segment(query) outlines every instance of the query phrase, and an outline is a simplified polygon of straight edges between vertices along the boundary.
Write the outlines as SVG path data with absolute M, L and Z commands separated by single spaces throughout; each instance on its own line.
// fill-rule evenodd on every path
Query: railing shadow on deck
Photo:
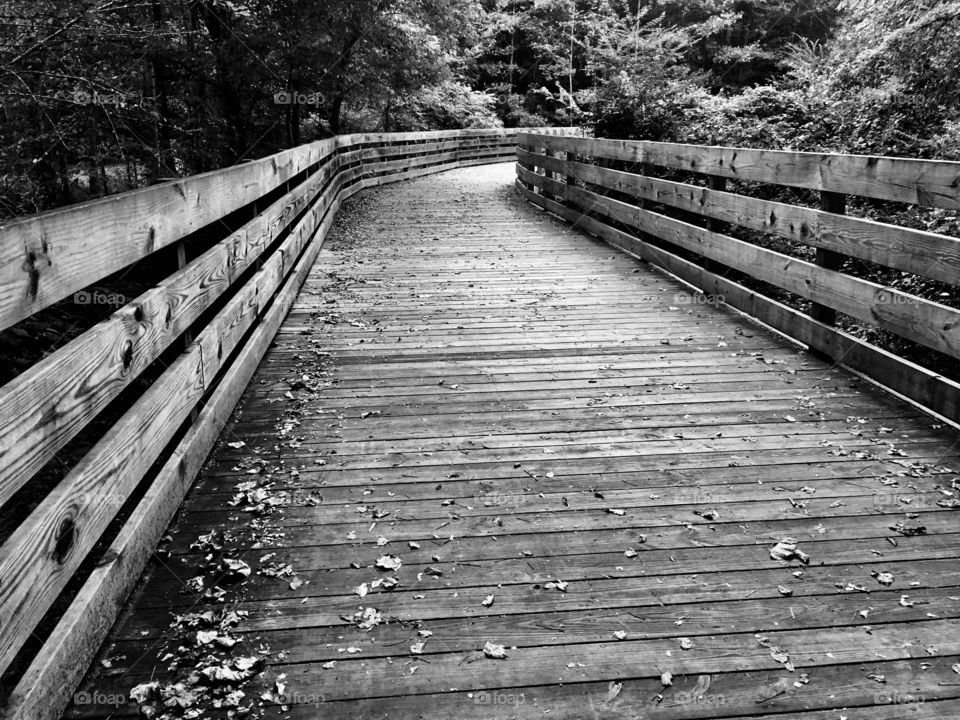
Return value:
M 249 163 L 6 223 L 0 226 L 0 331 L 5 331 L 117 273 L 148 260 L 162 281 L 30 366 L 0 388 L 0 506 L 12 520 L 0 532 L 0 703 L 3 718 L 57 718 L 66 706 L 282 322 L 310 268 L 341 204 L 359 190 L 454 168 L 513 160 L 518 129 L 348 135 L 317 142 Z M 43 490 L 39 500 L 24 499 L 32 484 Z M 37 478 L 56 476 L 48 491 Z M 569 129 L 547 129 L 537 132 L 566 133 Z
M 953 422 L 960 422 L 960 384 L 839 329 L 835 322 L 839 312 L 942 354 L 946 363 L 960 359 L 960 310 L 842 272 L 844 259 L 853 258 L 956 286 L 960 283 L 960 239 L 844 214 L 848 195 L 954 210 L 960 209 L 960 162 L 748 149 L 525 134 L 519 136 L 517 179 L 518 191 L 531 202 L 615 246 L 661 268 L 716 299 Z M 727 188 L 730 179 L 820 192 L 820 208 L 805 207 L 742 195 Z M 814 263 L 730 236 L 735 226 L 816 250 Z M 756 289 L 758 280 L 766 290 L 785 291 L 812 305 L 806 314 Z M 683 173 L 686 183 L 656 176 Z

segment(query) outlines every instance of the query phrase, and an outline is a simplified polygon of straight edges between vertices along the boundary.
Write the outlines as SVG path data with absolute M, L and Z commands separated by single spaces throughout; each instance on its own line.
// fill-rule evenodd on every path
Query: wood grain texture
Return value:
M 56 720 L 71 701 L 72 693 L 107 635 L 125 600 L 170 522 L 287 313 L 318 252 L 339 203 L 337 199 L 315 237 L 254 331 L 217 385 L 198 417 L 160 471 L 151 486 L 104 555 L 105 561 L 96 567 L 11 695 L 0 716 L 6 719 Z
M 247 330 L 254 324 L 262 308 L 280 286 L 294 261 L 300 256 L 331 201 L 315 203 L 276 251 L 198 336 L 189 347 L 63 479 L 20 526 L 0 550 L 0 577 L 17 578 L 17 582 L 0 586 L 0 621 L 6 630 L 0 640 L 0 670 L 5 669 L 29 633 L 45 613 L 129 495 L 209 387 Z
M 250 163 L 106 198 L 27 218 L 14 220 L 0 225 L 0 330 L 75 292 L 249 203 L 326 157 L 334 148 L 333 141 L 321 141 Z
M 725 278 L 705 270 L 702 266 L 644 242 L 636 237 L 532 192 L 521 184 L 518 189 L 530 201 L 619 248 L 658 266 L 714 297 L 722 297 L 726 303 L 812 348 L 824 353 L 838 363 L 865 374 L 881 384 L 954 421 L 960 420 L 960 384 L 843 332 L 818 322 L 800 312 Z
M 244 649 L 269 648 L 267 671 L 244 690 L 256 699 L 282 672 L 293 700 L 284 706 L 264 703 L 266 717 L 409 718 L 744 718 L 900 720 L 882 695 L 924 694 L 917 718 L 950 718 L 960 696 L 954 673 L 960 580 L 955 512 L 935 504 L 956 474 L 956 436 L 901 402 L 715 303 L 696 303 L 701 294 L 583 232 L 592 229 L 630 252 L 648 252 L 629 235 L 523 186 L 517 194 L 511 166 L 458 170 L 366 191 L 333 232 L 226 430 L 225 437 L 171 529 L 170 558 L 152 566 L 104 651 L 115 667 L 96 665 L 81 687 L 122 694 L 148 678 L 175 682 L 161 658 L 182 642 L 167 622 L 197 601 L 182 584 L 196 574 L 204 553 L 189 545 L 213 529 L 225 532 L 227 552 L 251 564 L 251 578 L 228 590 L 228 607 L 251 613 L 234 631 Z M 257 518 L 231 502 L 240 484 L 253 478 L 288 496 L 284 507 Z M 352 588 L 380 575 L 373 562 L 386 552 L 403 558 L 397 589 L 359 597 Z M 771 559 L 770 547 L 788 535 L 812 556 L 808 566 Z M 136 717 L 135 704 L 116 708 L 75 706 L 70 718 Z M 304 583 L 297 587 L 255 571 L 272 561 L 289 563 Z M 365 633 L 348 620 L 361 607 L 377 607 L 387 622 Z M 789 673 L 757 635 L 783 648 L 797 667 Z M 480 650 L 487 640 L 506 645 L 506 660 L 487 659 Z M 520 200 L 526 198 L 579 221 L 580 230 Z M 890 528 L 907 521 L 924 525 L 925 535 L 903 536 Z M 420 654 L 409 651 L 421 629 L 432 632 Z M 896 578 L 889 588 L 870 575 L 881 570 Z M 866 593 L 840 591 L 849 582 L 865 583 Z M 350 190 L 380 179 L 358 175 Z M 566 184 L 538 174 L 534 182 Z
M 960 208 L 960 162 L 874 156 L 866 156 L 691 145 L 637 141 L 584 138 L 559 139 L 554 137 L 522 133 L 518 141 L 528 145 L 576 152 L 581 155 L 637 163 L 649 163 L 657 166 L 730 178 L 812 189 L 952 209 Z
M 580 188 L 565 185 L 549 178 L 534 179 L 534 175 L 521 166 L 518 170 L 520 179 L 528 183 L 536 182 L 550 193 L 563 196 L 582 211 L 601 214 L 625 225 L 716 261 L 805 298 L 853 316 L 953 357 L 960 357 L 960 311 L 895 289 L 848 275 L 695 225 L 657 213 Z
M 0 330 L 7 327 L 207 225 L 257 199 L 335 152 L 357 145 L 370 144 L 390 145 L 402 143 L 429 145 L 441 141 L 456 141 L 511 148 L 520 129 L 345 135 L 295 148 L 255 161 L 37 215 L 0 223 Z
M 698 186 L 628 173 L 570 160 L 563 166 L 564 172 L 577 179 L 628 194 L 639 199 L 664 204 L 715 219 L 784 238 L 801 244 L 829 250 L 897 269 L 952 283 L 960 276 L 960 239 L 934 233 L 882 223 L 866 219 L 795 206 Z
M 235 278 L 257 261 L 259 270 L 187 346 L 187 350 L 40 505 L 0 550 L 0 573 L 21 580 L 0 587 L 0 618 L 5 630 L 0 649 L 0 668 L 5 666 L 131 492 L 185 418 L 201 424 L 192 427 L 106 555 L 110 559 L 98 566 L 17 688 L 11 717 L 55 717 L 107 628 L 218 431 L 241 388 L 230 386 L 210 399 L 217 413 L 197 415 L 196 406 L 268 303 L 272 302 L 270 321 L 247 340 L 223 382 L 240 383 L 269 342 L 292 299 L 320 247 L 314 233 L 323 238 L 340 203 L 370 182 L 389 182 L 458 165 L 489 163 L 512 151 L 511 132 L 415 134 L 403 140 L 417 159 L 395 168 L 360 159 L 345 170 L 341 149 L 354 147 L 352 137 L 331 139 L 323 167 L 252 221 L 125 308 L 4 388 L 0 402 L 7 475 L 0 479 L 0 503 L 8 498 L 176 338 L 193 330 L 192 322 L 229 288 Z M 261 262 L 260 253 L 306 208 L 305 214 L 269 258 Z M 430 139 L 459 137 L 469 147 L 462 152 L 442 152 Z M 391 143 L 389 136 L 375 136 L 378 143 Z M 285 289 L 279 298 L 271 300 L 281 283 Z M 111 342 L 119 332 L 127 342 Z M 61 382 L 63 377 L 77 379 L 72 385 Z M 37 423 L 23 422 L 33 414 Z M 123 353 L 109 351 L 122 345 Z
M 32 367 L 0 389 L 0 504 L 5 502 L 151 364 L 213 304 L 303 210 L 314 202 L 334 173 L 332 166 L 313 177 L 304 187 L 293 190 L 251 221 L 159 284 Z

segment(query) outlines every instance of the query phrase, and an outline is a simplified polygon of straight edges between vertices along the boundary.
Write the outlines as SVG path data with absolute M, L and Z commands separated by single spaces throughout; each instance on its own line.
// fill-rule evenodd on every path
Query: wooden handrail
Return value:
M 960 420 L 960 384 L 834 328 L 837 311 L 960 360 L 960 310 L 841 272 L 843 257 L 849 256 L 955 285 L 960 284 L 960 239 L 845 215 L 846 196 L 852 195 L 953 208 L 960 207 L 960 162 L 705 147 L 645 142 L 550 136 L 524 132 L 518 139 L 517 185 L 523 196 L 622 249 L 644 258 L 818 351 L 954 421 Z M 710 178 L 729 178 L 821 190 L 820 208 L 802 207 L 745 196 L 725 189 Z M 816 262 L 809 262 L 729 236 L 717 222 L 766 233 L 817 249 Z M 811 301 L 811 315 L 807 316 L 723 276 L 716 268 L 727 267 Z M 708 186 L 648 177 L 641 168 L 646 164 L 707 175 Z M 601 166 L 602 159 L 637 165 L 638 171 L 616 170 Z M 656 203 L 678 212 L 683 219 L 649 209 Z M 555 172 L 569 179 L 563 183 L 549 176 Z M 566 159 L 550 157 L 560 151 Z
M 597 159 L 607 159 L 693 172 L 739 180 L 744 180 L 960 210 L 960 162 L 872 156 L 786 151 L 590 138 L 545 138 L 540 146 L 552 150 L 562 150 Z
M 56 718 L 64 707 L 270 343 L 315 258 L 341 203 L 359 190 L 453 168 L 510 160 L 514 155 L 518 129 L 351 135 L 323 140 L 250 163 L 0 225 L 0 329 L 5 329 L 174 243 L 180 260 L 165 279 L 0 387 L 0 506 L 9 501 L 105 410 L 125 401 L 114 422 L 0 545 L 0 674 L 4 673 L 81 566 L 93 567 L 54 628 L 45 627 L 45 644 L 28 664 L 1 717 Z M 188 263 L 184 246 L 192 234 L 240 211 L 250 218 L 235 231 L 224 229 Z M 109 550 L 90 564 L 90 554 L 109 526 L 120 523 Z M 127 400 L 123 393 L 149 369 L 156 374 L 146 391 Z M 140 498 L 118 519 L 119 511 L 139 494 Z

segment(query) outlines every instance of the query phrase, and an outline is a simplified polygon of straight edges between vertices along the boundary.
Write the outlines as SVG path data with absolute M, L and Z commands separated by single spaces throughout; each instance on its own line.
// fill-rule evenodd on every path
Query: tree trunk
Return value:
M 328 116 L 328 121 L 331 133 L 335 135 L 340 134 L 341 130 L 341 114 L 343 101 L 343 97 L 342 93 L 338 91 L 335 96 L 331 104 Z
M 151 62 L 158 119 L 156 127 L 156 145 L 154 179 L 178 175 L 173 165 L 172 161 L 172 143 L 170 127 L 170 119 L 169 100 L 167 90 L 167 69 L 162 55 L 156 48 L 151 54 Z M 151 4 L 153 25 L 159 35 L 162 28 L 162 5 L 155 0 Z
M 201 19 L 212 41 L 217 76 L 216 83 L 224 120 L 228 128 L 228 145 L 234 156 L 233 161 L 240 160 L 250 150 L 247 146 L 243 109 L 238 90 L 230 80 L 230 70 L 232 63 L 229 50 L 230 37 L 226 28 L 228 19 L 220 16 L 214 7 L 203 3 L 199 5 Z

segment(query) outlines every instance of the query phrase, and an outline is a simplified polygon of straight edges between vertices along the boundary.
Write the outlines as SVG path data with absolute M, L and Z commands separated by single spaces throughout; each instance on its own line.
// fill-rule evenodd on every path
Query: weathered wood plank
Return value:
M 313 240 L 253 333 L 248 339 L 176 449 L 167 460 L 136 508 L 85 583 L 7 700 L 2 717 L 29 720 L 55 720 L 72 699 L 72 694 L 105 638 L 126 599 L 214 444 L 292 304 L 301 284 L 312 265 L 337 206 L 336 200 Z
M 512 688 L 538 701 L 506 716 L 581 718 L 592 707 L 606 717 L 716 718 L 715 706 L 682 700 L 703 674 L 730 696 L 721 715 L 739 717 L 833 711 L 850 704 L 887 718 L 868 673 L 886 673 L 888 687 L 934 690 L 927 699 L 951 702 L 955 644 L 940 641 L 956 622 L 957 536 L 953 511 L 935 504 L 951 486 L 955 437 L 864 382 L 855 381 L 717 305 L 683 308 L 673 298 L 692 293 L 673 280 L 527 206 L 514 194 L 505 169 L 453 173 L 370 192 L 345 230 L 332 235 L 225 438 L 173 529 L 164 566 L 156 565 L 106 651 L 113 669 L 98 667 L 84 686 L 121 692 L 149 677 L 176 682 L 161 657 L 192 639 L 166 627 L 171 615 L 195 606 L 195 590 L 177 590 L 206 564 L 205 551 L 189 545 L 216 528 L 224 530 L 224 552 L 250 563 L 251 577 L 224 586 L 228 606 L 251 612 L 235 629 L 240 654 L 269 646 L 266 673 L 243 688 L 254 701 L 283 672 L 290 690 L 323 694 L 319 705 L 293 699 L 285 711 L 266 703 L 268 717 L 468 717 L 481 712 L 466 693 Z M 267 515 L 225 504 L 244 480 L 289 500 Z M 384 553 L 402 557 L 397 589 L 360 596 L 352 588 L 383 574 L 372 565 Z M 781 537 L 797 537 L 811 564 L 777 562 L 769 551 Z M 348 618 L 362 607 L 378 608 L 388 622 L 364 633 Z M 789 652 L 798 669 L 790 674 L 756 638 L 761 632 Z M 271 562 L 290 563 L 302 583 L 256 574 Z M 130 707 L 76 707 L 78 717 L 133 716 Z M 481 639 L 507 644 L 507 661 L 480 658 Z M 420 655 L 408 651 L 420 628 L 433 631 Z M 925 526 L 926 534 L 907 537 L 893 529 L 900 522 Z M 620 680 L 623 702 L 596 704 Z M 869 593 L 839 592 L 852 582 L 865 583 Z M 882 570 L 894 575 L 889 587 L 870 575 Z M 674 672 L 673 688 L 660 684 L 662 670 Z M 775 700 L 757 700 L 769 684 Z
M 573 152 L 590 157 L 641 163 L 729 178 L 836 192 L 901 202 L 956 209 L 960 208 L 960 162 L 903 158 L 785 151 L 586 138 L 559 138 L 521 132 L 517 141 L 526 145 Z
M 73 293 L 249 203 L 327 157 L 333 151 L 334 143 L 328 140 L 290 150 L 250 163 L 69 207 L 65 209 L 0 224 L 0 330 Z
M 0 577 L 17 577 L 17 584 L 0 585 L 0 614 L 6 631 L 0 639 L 0 671 L 6 668 L 22 642 L 49 607 L 133 489 L 202 396 L 224 364 L 310 240 L 327 205 L 315 204 L 253 277 L 228 303 L 190 346 L 113 427 L 110 433 L 96 444 L 39 505 L 0 549 Z
M 526 187 L 518 184 L 518 189 L 527 199 L 610 243 L 647 261 L 654 263 L 714 297 L 722 297 L 726 303 L 813 348 L 823 352 L 838 362 L 864 373 L 893 390 L 950 419 L 960 419 L 960 384 L 948 379 L 843 332 L 822 324 L 786 306 L 727 279 L 708 272 L 700 266 L 646 243 L 635 237 L 529 191 Z
M 578 179 L 624 193 L 643 200 L 659 203 L 751 229 L 772 234 L 798 243 L 834 251 L 889 267 L 926 276 L 953 284 L 960 273 L 960 239 L 930 232 L 886 224 L 867 219 L 760 199 L 704 187 L 654 178 L 572 161 L 564 165 L 564 172 Z
M 302 210 L 314 203 L 333 172 L 323 170 L 304 187 L 290 192 L 251 221 L 171 276 L 14 379 L 0 390 L 0 505 L 14 493 L 149 366 L 208 309 L 261 254 Z M 329 193 L 319 200 L 321 204 L 330 202 Z

